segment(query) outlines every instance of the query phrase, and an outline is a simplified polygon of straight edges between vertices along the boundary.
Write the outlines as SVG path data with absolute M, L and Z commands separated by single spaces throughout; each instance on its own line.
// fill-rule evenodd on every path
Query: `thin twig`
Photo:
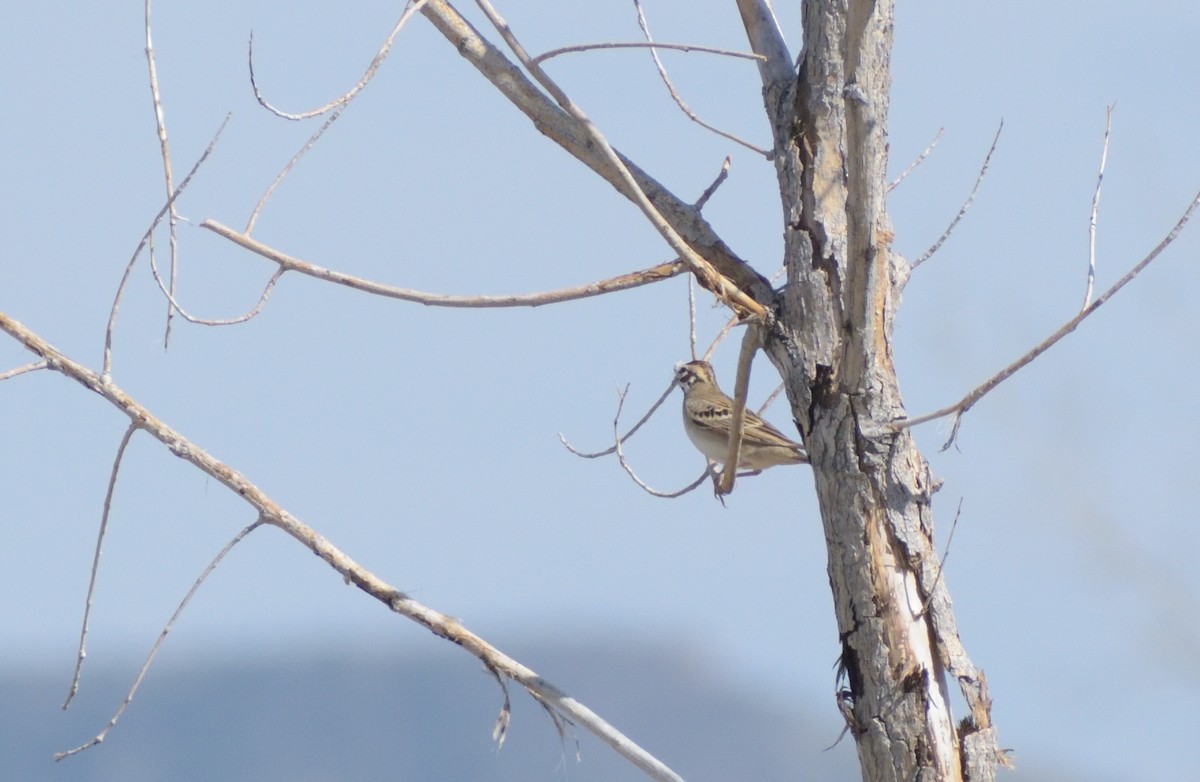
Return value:
M 686 203 L 613 147 L 579 118 L 578 107 L 564 109 L 550 89 L 523 71 L 519 62 L 512 60 L 465 19 L 452 4 L 443 0 L 431 0 L 422 12 L 452 47 L 533 123 L 539 131 L 599 176 L 643 212 L 667 242 L 682 240 L 698 253 L 688 254 L 676 251 L 689 265 L 701 285 L 715 292 L 735 309 L 745 306 L 748 312 L 766 311 L 764 306 L 746 301 L 764 302 L 771 300 L 774 294 L 766 280 L 748 263 L 734 254 L 690 203 Z M 669 223 L 674 235 L 662 231 L 658 223 L 647 212 L 647 201 L 654 203 L 654 210 Z
M 955 416 L 951 434 L 942 447 L 945 451 L 955 440 L 963 415 L 981 398 L 1076 329 L 1081 322 L 1094 312 L 1133 279 L 1154 260 L 1172 243 L 1187 224 L 1200 204 L 1200 193 L 1197 193 L 1175 225 L 1157 245 L 1121 278 L 1090 304 L 1043 341 L 969 393 L 956 403 L 928 414 L 893 422 L 892 426 L 898 429 L 908 428 L 950 415 Z
M 232 115 L 227 114 L 205 149 L 179 185 L 160 209 L 143 235 L 125 268 L 114 297 L 105 331 L 102 371 L 101 375 L 106 378 L 111 375 L 112 361 L 112 339 L 121 300 L 131 274 L 139 256 L 148 243 L 159 223 L 190 183 L 196 173 L 210 155 Z
M 687 52 L 699 52 L 755 61 L 765 61 L 765 57 L 758 54 L 692 44 L 676 44 L 648 41 L 646 42 L 607 42 L 588 44 L 581 44 L 557 48 L 545 52 L 532 58 L 531 62 L 540 65 L 550 59 L 564 54 L 598 50 L 641 48 L 660 49 L 666 49 Z
M 688 284 L 689 328 L 689 335 L 690 355 L 692 360 L 696 360 L 697 336 L 697 316 L 694 277 L 689 275 Z M 716 191 L 727 179 L 731 165 L 731 158 L 726 156 L 717 176 L 696 201 L 694 205 L 697 210 L 701 210 Z
M 955 217 L 941 236 L 936 242 L 911 264 L 911 268 L 915 269 L 935 253 L 945 242 L 969 209 L 987 172 L 991 158 L 997 146 L 999 138 L 1003 128 L 1003 121 L 1001 121 L 969 196 Z
M 898 177 L 888 184 L 887 188 L 887 192 L 891 192 L 930 155 L 938 143 L 945 129 L 940 127 L 933 139 L 929 144 L 917 157 Z
M 106 534 L 116 482 L 126 449 L 133 435 L 140 428 L 135 420 L 128 426 L 120 442 L 114 459 L 102 508 L 102 515 L 97 536 L 89 582 L 86 594 L 85 609 L 81 625 L 80 637 L 75 668 L 68 694 L 62 706 L 64 710 L 68 708 L 78 690 L 83 664 L 86 657 L 86 643 L 103 545 Z
M 708 130 L 745 147 L 761 155 L 768 160 L 773 160 L 773 152 L 759 147 L 735 135 L 720 129 L 700 119 L 696 113 L 686 104 L 678 93 L 670 79 L 658 53 L 651 34 L 640 0 L 634 0 L 634 5 L 637 12 L 639 26 L 642 30 L 647 42 L 651 47 L 650 52 L 661 79 L 675 103 L 688 118 Z M 766 56 L 751 54 L 742 56 L 762 62 L 766 62 Z
M 396 37 L 412 15 L 419 11 L 429 0 L 418 0 L 408 5 L 358 82 L 348 91 L 332 101 L 316 109 L 295 114 L 282 111 L 269 103 L 262 94 L 256 82 L 253 64 L 253 35 L 250 36 L 248 58 L 251 85 L 256 99 L 265 109 L 282 118 L 297 121 L 315 117 L 345 106 L 353 100 L 369 82 L 388 55 Z
M 329 104 L 306 114 L 290 115 L 283 113 L 272 107 L 263 99 L 255 81 L 252 54 L 253 36 L 251 35 L 249 47 L 249 62 L 250 78 L 256 97 L 262 105 L 278 115 L 295 120 L 302 119 L 332 111 L 330 115 L 283 167 L 264 192 L 252 211 L 244 231 L 247 236 L 251 234 L 259 216 L 266 203 L 301 159 L 315 144 L 340 116 L 342 112 L 370 80 L 387 55 L 399 31 L 411 16 L 422 8 L 428 0 L 420 0 L 407 7 L 361 79 L 351 90 Z
M 1106 109 L 1106 122 L 1102 148 L 1102 152 L 1096 184 L 1091 205 L 1089 224 L 1089 263 L 1085 295 L 1081 309 L 1087 307 L 1091 302 L 1094 286 L 1096 267 L 1096 238 L 1098 211 L 1109 146 L 1113 111 L 1114 106 L 1110 105 Z
M 692 483 L 677 491 L 671 492 L 666 492 L 654 489 L 639 478 L 625 458 L 619 434 L 619 422 L 622 409 L 629 386 L 627 384 L 624 389 L 618 391 L 619 399 L 618 407 L 613 420 L 614 449 L 621 467 L 638 486 L 653 496 L 661 498 L 676 498 L 694 490 L 707 478 L 713 474 L 713 466 L 710 462 L 703 473 Z
M 169 300 L 175 311 L 188 322 L 198 325 L 211 326 L 223 326 L 243 323 L 255 317 L 262 311 L 274 288 L 286 270 L 282 267 L 277 268 L 268 280 L 257 301 L 250 310 L 238 316 L 224 319 L 207 319 L 193 315 L 181 305 L 179 301 L 166 288 L 159 274 L 153 255 L 150 255 L 150 264 L 152 275 L 160 290 Z
M 104 728 L 90 740 L 82 745 L 66 751 L 55 753 L 54 760 L 60 761 L 101 743 L 115 726 L 133 700 L 161 646 L 181 615 L 203 583 L 230 551 L 254 530 L 266 522 L 264 518 L 260 518 L 242 530 L 230 540 L 210 562 L 188 591 L 158 636 L 123 701 Z
M 259 216 L 266 203 L 289 174 L 303 157 L 342 114 L 342 109 L 339 108 L 331 114 L 282 168 L 257 202 L 247 222 L 244 232 L 247 237 L 251 234 Z
M 619 442 L 626 442 L 643 426 L 663 403 L 675 388 L 675 382 L 672 381 L 658 399 L 632 428 L 622 436 L 618 437 Z M 583 458 L 592 459 L 609 455 L 615 453 L 617 449 L 615 445 L 598 452 L 583 452 L 571 445 L 560 431 L 559 438 L 563 445 L 572 453 Z
M 947 540 L 944 552 L 939 562 L 938 570 L 921 607 L 914 615 L 913 621 L 918 621 L 923 618 L 930 602 L 933 598 L 933 594 L 941 580 L 945 564 L 948 557 L 960 517 L 963 503 L 960 498 Z
M 629 168 L 590 119 L 540 67 L 534 63 L 507 23 L 498 13 L 488 0 L 476 0 L 477 4 L 488 18 L 517 58 L 529 71 L 532 77 L 579 126 L 592 145 L 616 174 L 625 191 L 664 239 L 705 286 L 736 312 L 768 319 L 772 316 L 763 305 L 735 284 L 695 251 L 663 216 L 634 177 Z
M 691 358 L 696 359 L 696 317 L 694 279 L 690 274 L 688 280 L 688 290 Z M 626 442 L 653 414 L 676 386 L 673 380 L 660 397 L 634 426 L 623 436 L 619 438 L 621 442 Z M 726 157 L 717 177 L 704 192 L 694 206 L 700 209 L 727 177 L 730 165 L 730 158 Z M 559 439 L 568 450 L 578 456 L 591 459 L 616 453 L 616 445 L 597 452 L 584 452 L 576 449 L 560 431 Z
M 496 720 L 493 726 L 492 738 L 497 745 L 497 749 L 502 748 L 507 737 L 507 732 L 511 722 L 511 698 L 507 682 L 501 672 L 485 663 L 484 668 L 494 679 L 501 690 L 502 698 L 502 704 Z
M 731 157 L 726 156 L 721 167 L 719 174 L 709 186 L 701 195 L 694 205 L 697 210 L 701 210 L 715 192 L 728 177 L 731 164 Z
M 728 448 L 720 483 L 717 491 L 718 495 L 728 495 L 733 491 L 738 466 L 742 463 L 740 459 L 745 417 L 745 410 L 752 364 L 755 353 L 762 345 L 762 331 L 753 323 L 748 323 L 744 332 L 739 357 L 735 382 Z
M 560 741 L 560 756 L 563 769 L 566 764 L 566 757 L 565 750 L 568 737 L 573 741 L 576 750 L 575 754 L 577 763 L 582 759 L 578 737 L 574 731 L 575 724 L 547 704 L 537 701 L 554 725 Z
M 691 360 L 696 360 L 697 334 L 697 315 L 694 282 L 694 278 L 689 275 L 688 282 L 689 327 L 689 339 Z
M 578 701 L 464 627 L 459 621 L 410 598 L 346 555 L 327 538 L 292 515 L 239 472 L 216 459 L 177 432 L 126 393 L 110 379 L 70 359 L 19 322 L 0 312 L 0 330 L 12 336 L 32 353 L 46 360 L 49 368 L 61 373 L 108 401 L 176 455 L 224 485 L 256 510 L 263 521 L 282 530 L 329 565 L 340 577 L 399 614 L 427 628 L 436 635 L 455 644 L 523 687 L 534 698 L 554 709 L 575 724 L 584 727 L 652 777 L 665 782 L 679 782 L 681 777 Z
M 742 322 L 740 318 L 735 315 L 728 319 L 726 323 L 714 338 L 707 350 L 704 353 L 701 360 L 711 362 L 712 356 L 717 348 L 732 329 Z
M 43 370 L 48 368 L 48 362 L 44 361 L 38 361 L 0 373 L 0 381 L 2 381 L 31 372 Z
M 292 257 L 213 220 L 205 220 L 200 227 L 207 229 L 279 265 L 284 270 L 297 272 L 319 279 L 378 295 L 433 306 L 469 308 L 534 307 L 589 297 L 637 287 L 673 277 L 686 271 L 686 267 L 678 260 L 660 264 L 647 269 L 579 286 L 528 294 L 461 296 L 425 292 L 389 285 L 342 273 Z
M 757 409 L 756 414 L 761 417 L 764 413 L 784 389 L 784 383 L 781 382 L 768 396 L 759 408 Z
M 162 105 L 152 38 L 151 8 L 153 0 L 145 0 L 144 7 L 145 53 L 147 60 L 152 101 L 163 164 L 165 191 L 168 199 L 174 191 L 171 161 L 167 133 Z M 163 342 L 164 349 L 168 347 L 171 330 L 173 311 L 173 295 L 176 289 L 179 264 L 177 226 L 179 216 L 173 201 L 169 209 L 169 245 L 170 253 L 169 296 Z M 150 253 L 153 260 L 154 249 L 151 243 Z

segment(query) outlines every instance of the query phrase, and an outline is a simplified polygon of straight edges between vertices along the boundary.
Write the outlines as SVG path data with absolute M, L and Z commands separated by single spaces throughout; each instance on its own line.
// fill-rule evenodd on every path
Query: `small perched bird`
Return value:
M 718 388 L 712 366 L 704 361 L 694 361 L 678 366 L 674 381 L 684 389 L 683 416 L 685 430 L 693 443 L 709 460 L 723 464 L 728 454 L 730 432 L 733 416 L 733 400 Z M 788 438 L 749 409 L 744 412 L 743 435 L 739 453 L 739 468 L 757 471 L 778 465 L 809 462 L 808 458 L 802 446 Z

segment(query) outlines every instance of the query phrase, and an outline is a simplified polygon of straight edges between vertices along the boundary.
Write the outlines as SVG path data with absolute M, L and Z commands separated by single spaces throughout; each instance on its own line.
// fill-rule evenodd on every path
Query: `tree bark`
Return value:
M 932 498 L 936 483 L 908 431 L 890 425 L 905 415 L 892 357 L 891 334 L 909 264 L 891 251 L 892 230 L 886 211 L 887 120 L 893 17 L 892 0 L 807 0 L 804 4 L 804 48 L 797 77 L 763 67 L 764 97 L 774 133 L 777 172 L 784 211 L 787 284 L 778 307 L 778 318 L 765 335 L 765 349 L 784 377 L 794 416 L 811 457 L 828 550 L 828 568 L 842 648 L 840 663 L 847 685 L 838 698 L 857 743 L 864 781 L 991 780 L 1003 758 L 996 745 L 985 681 L 962 649 L 933 538 Z M 947 677 L 957 679 L 970 712 L 956 724 L 951 713 Z

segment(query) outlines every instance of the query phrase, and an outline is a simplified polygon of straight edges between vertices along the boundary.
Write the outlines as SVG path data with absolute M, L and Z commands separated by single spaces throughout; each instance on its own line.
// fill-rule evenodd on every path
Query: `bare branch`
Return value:
M 540 706 L 553 723 L 560 740 L 560 755 L 565 767 L 565 746 L 568 736 L 573 740 L 576 750 L 575 756 L 577 763 L 581 758 L 578 737 L 573 730 L 574 724 L 546 704 L 539 701 Z
M 735 135 L 722 130 L 700 119 L 696 114 L 681 98 L 670 79 L 663 64 L 656 48 L 651 48 L 651 55 L 661 79 L 675 103 L 688 118 L 706 129 L 747 148 L 761 155 L 768 160 L 773 159 L 773 152 L 759 147 Z M 653 46 L 654 44 L 640 0 L 634 0 L 634 5 L 637 12 L 639 26 L 642 30 L 649 45 Z M 761 61 L 765 61 L 765 56 L 753 54 L 744 56 Z
M 205 220 L 201 226 L 279 265 L 283 271 L 294 271 L 319 279 L 378 295 L 433 306 L 468 308 L 533 307 L 590 297 L 637 287 L 670 278 L 687 270 L 679 260 L 663 263 L 647 269 L 612 278 L 574 287 L 528 294 L 463 296 L 432 293 L 383 284 L 332 270 L 289 256 L 244 234 L 239 233 L 213 220 Z
M 358 82 L 347 92 L 321 107 L 306 112 L 295 114 L 285 112 L 271 105 L 262 94 L 255 79 L 253 64 L 253 35 L 250 36 L 248 54 L 250 79 L 256 100 L 269 111 L 282 118 L 297 121 L 314 117 L 346 106 L 367 85 L 389 53 L 396 37 L 412 15 L 421 10 L 428 0 L 417 0 L 408 5 Z
M 924 601 L 919 611 L 914 614 L 914 619 L 919 619 L 923 617 L 933 596 L 933 592 L 940 584 L 945 564 L 949 554 L 955 532 L 961 515 L 962 503 L 962 499 L 960 498 L 951 526 L 943 555 L 940 559 L 937 572 Z
M 999 138 L 1003 128 L 1003 121 L 1001 121 L 978 175 L 974 185 L 967 199 L 955 217 L 942 235 L 936 242 L 911 264 L 911 268 L 915 269 L 935 253 L 944 243 L 969 209 L 986 174 L 993 154 L 997 146 Z
M 738 467 L 741 463 L 740 454 L 744 430 L 746 400 L 748 393 L 751 368 L 755 352 L 762 346 L 762 335 L 756 323 L 749 323 L 744 332 L 739 357 L 734 389 L 733 406 L 727 455 L 724 463 L 726 467 L 721 474 L 721 480 L 717 490 L 718 495 L 729 495 L 733 489 Z
M 1172 243 L 1187 224 L 1200 204 L 1200 193 L 1197 193 L 1171 231 L 1143 258 L 1120 279 L 1094 301 L 1047 338 L 1018 359 L 969 393 L 956 403 L 928 414 L 893 422 L 892 426 L 899 429 L 908 428 L 950 415 L 955 415 L 955 422 L 950 436 L 941 448 L 945 450 L 953 443 L 957 435 L 961 417 L 981 398 L 1076 329 L 1078 325 L 1133 279 L 1165 250 Z
M 48 362 L 44 361 L 38 361 L 0 373 L 0 382 L 17 376 L 31 372 L 43 370 L 48 368 Z
M 531 59 L 533 63 L 539 65 L 550 59 L 564 54 L 598 50 L 626 49 L 637 48 L 666 49 L 687 52 L 700 52 L 756 61 L 765 60 L 763 56 L 757 54 L 692 44 L 676 44 L 649 41 L 645 42 L 606 42 L 590 44 L 581 44 L 551 49 Z
M 733 316 L 727 320 L 725 324 L 715 337 L 708 348 L 704 353 L 701 360 L 711 363 L 711 359 L 716 349 L 730 332 L 736 326 L 741 322 L 737 316 Z
M 617 438 L 619 443 L 627 442 L 652 416 L 675 388 L 675 382 L 672 381 L 657 400 L 634 426 L 624 435 Z M 616 453 L 617 449 L 616 445 L 597 452 L 585 452 L 578 450 L 569 443 L 563 434 L 559 432 L 559 439 L 570 452 L 582 458 L 591 459 Z M 622 402 L 625 397 L 622 393 Z
M 152 274 L 160 290 L 169 300 L 172 306 L 185 320 L 196 325 L 217 326 L 236 325 L 247 321 L 258 315 L 264 307 L 275 286 L 286 270 L 280 267 L 272 274 L 254 306 L 244 314 L 226 319 L 205 319 L 193 315 L 183 307 L 165 286 L 159 274 L 153 255 L 151 255 L 151 268 Z
M 106 534 L 116 482 L 126 449 L 133 435 L 140 428 L 135 420 L 127 428 L 119 444 L 113 463 L 103 505 L 101 521 L 99 526 L 85 603 L 85 609 L 81 625 L 80 637 L 75 668 L 68 694 L 61 708 L 67 709 L 78 690 L 83 664 L 86 657 L 86 643 L 103 545 Z
M 616 173 L 626 192 L 660 234 L 705 286 L 737 312 L 766 319 L 771 317 L 762 304 L 718 271 L 692 248 L 652 202 L 648 194 L 636 180 L 630 170 L 587 116 L 540 67 L 533 62 L 504 19 L 499 15 L 488 0 L 476 0 L 477 4 L 488 18 L 520 62 L 527 68 L 532 76 L 579 125 L 590 141 Z
M 1090 304 L 1094 288 L 1096 265 L 1096 235 L 1098 211 L 1102 185 L 1107 159 L 1111 131 L 1112 117 L 1114 106 L 1110 105 L 1106 109 L 1106 122 L 1102 148 L 1102 152 L 1097 180 L 1091 205 L 1089 224 L 1089 263 L 1086 288 L 1082 308 L 1086 308 Z
M 690 484 L 679 490 L 672 492 L 666 492 L 654 489 L 639 478 L 627 461 L 621 446 L 622 441 L 619 435 L 619 420 L 628 389 L 628 384 L 624 389 L 618 391 L 619 399 L 618 408 L 613 420 L 614 448 L 620 465 L 634 482 L 645 491 L 653 496 L 661 498 L 675 498 L 683 495 L 695 489 L 707 478 L 713 474 L 713 466 L 710 462 L 703 473 Z
M 697 358 L 696 352 L 697 342 L 697 315 L 694 282 L 694 278 L 689 275 L 688 282 L 689 327 L 689 336 L 690 356 L 693 361 Z
M 159 223 L 190 183 L 196 173 L 210 155 L 229 121 L 231 115 L 227 114 L 206 148 L 179 185 L 156 215 L 137 246 L 126 266 L 115 294 L 105 332 L 102 370 L 101 375 L 106 378 L 111 375 L 112 357 L 112 339 L 119 307 L 128 281 L 141 251 L 146 247 Z
M 688 285 L 689 327 L 689 337 L 690 355 L 692 360 L 696 360 L 697 334 L 697 317 L 694 281 L 694 277 L 689 276 Z M 697 210 L 701 210 L 716 191 L 728 177 L 731 164 L 731 158 L 726 156 L 721 167 L 719 174 L 693 205 Z
M 422 12 L 459 54 L 475 67 L 501 94 L 530 119 L 537 130 L 598 174 L 621 194 L 641 208 L 647 198 L 670 223 L 675 232 L 710 263 L 717 276 L 701 271 L 700 283 L 718 294 L 731 286 L 749 298 L 761 302 L 771 301 L 775 295 L 768 281 L 732 252 L 693 206 L 684 202 L 628 159 L 616 152 L 573 114 L 556 104 L 523 72 L 489 41 L 484 38 L 446 0 L 430 0 Z M 680 253 L 680 257 L 692 264 L 692 256 Z M 539 71 L 539 80 L 546 77 Z
M 690 354 L 693 361 L 696 357 L 696 347 L 697 343 L 695 294 L 693 284 L 693 278 L 689 276 L 688 286 Z M 623 436 L 619 437 L 620 442 L 626 442 L 653 414 L 665 400 L 675 386 L 673 381 L 658 399 L 637 423 Z M 718 175 L 711 185 L 706 189 L 696 203 L 697 208 L 701 207 L 727 178 L 731 159 L 726 157 Z M 567 449 L 576 455 L 585 458 L 596 458 L 614 453 L 617 449 L 616 445 L 597 452 L 584 452 L 576 449 L 560 431 L 559 439 Z M 729 320 L 707 352 L 706 359 L 732 327 L 740 320 L 735 316 Z M 767 403 L 779 392 L 778 388 Z
M 498 749 L 502 747 L 507 737 L 507 733 L 511 720 L 511 699 L 507 682 L 500 672 L 484 663 L 485 670 L 493 677 L 500 689 L 503 697 L 501 709 L 493 726 L 492 738 L 496 743 Z M 552 715 L 555 713 L 547 709 Z
M 719 187 L 721 186 L 728 177 L 731 164 L 731 158 L 726 156 L 721 167 L 719 174 L 705 191 L 701 195 L 697 200 L 694 205 L 697 210 L 701 210 Z
M 49 369 L 59 372 L 99 395 L 126 415 L 144 431 L 165 445 L 171 453 L 190 463 L 234 492 L 257 511 L 261 521 L 280 529 L 321 558 L 344 579 L 397 613 L 427 628 L 436 635 L 452 642 L 523 687 L 535 698 L 591 732 L 655 779 L 680 782 L 680 777 L 585 706 L 544 680 L 532 670 L 504 654 L 464 627 L 455 619 L 425 606 L 388 584 L 345 554 L 326 538 L 288 512 L 239 472 L 214 458 L 159 419 L 114 383 L 110 377 L 96 373 L 67 357 L 19 322 L 0 312 L 0 330 L 10 335 L 33 353 L 47 361 Z
M 145 52 L 147 58 L 149 81 L 163 165 L 166 196 L 170 198 L 174 190 L 168 138 L 162 106 L 152 39 L 151 8 L 153 0 L 145 0 L 144 7 Z M 173 201 L 169 209 L 169 243 L 170 253 L 169 298 L 163 342 L 165 350 L 169 343 L 173 310 L 173 295 L 176 288 L 178 269 L 178 247 L 177 224 L 179 216 Z M 151 243 L 150 250 L 152 260 L 155 253 Z
M 784 384 L 781 382 L 768 396 L 756 411 L 756 413 L 761 417 L 784 389 Z
M 939 128 L 933 139 L 929 144 L 907 168 L 895 179 L 887 186 L 887 192 L 891 192 L 913 171 L 929 156 L 939 141 L 945 128 Z
M 305 143 L 284 166 L 264 192 L 255 206 L 248 221 L 244 232 L 247 236 L 251 234 L 258 218 L 266 203 L 301 159 L 341 115 L 342 109 L 338 108 L 326 120 L 309 138 Z
M 115 726 L 133 700 L 161 646 L 184 610 L 207 578 L 231 550 L 254 530 L 264 523 L 266 519 L 260 518 L 242 530 L 224 546 L 199 576 L 181 601 L 154 643 L 123 701 L 104 728 L 90 740 L 82 745 L 66 751 L 55 753 L 54 760 L 59 761 L 102 743 L 108 734 Z
M 776 18 L 768 0 L 736 0 L 752 51 L 767 58 L 759 65 L 760 75 L 766 92 L 781 91 L 787 88 L 795 79 L 796 70 Z

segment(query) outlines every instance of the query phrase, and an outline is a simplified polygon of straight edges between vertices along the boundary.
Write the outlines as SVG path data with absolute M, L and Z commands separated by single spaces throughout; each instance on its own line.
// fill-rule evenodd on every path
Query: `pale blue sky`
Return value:
M 144 264 L 126 296 L 116 338 L 115 380 L 178 430 L 238 470 L 379 575 L 504 647 L 579 633 L 648 635 L 687 647 L 693 658 L 828 716 L 831 740 L 841 725 L 832 700 L 836 640 L 817 508 L 806 468 L 781 468 L 742 484 L 725 509 L 704 490 L 672 502 L 645 496 L 611 460 L 580 461 L 558 445 L 559 430 L 583 448 L 608 444 L 617 386 L 632 383 L 626 410 L 640 415 L 689 353 L 683 280 L 594 300 L 525 311 L 436 310 L 371 297 L 299 277 L 285 278 L 258 320 L 217 330 L 177 322 L 170 352 L 161 351 L 162 305 Z M 944 485 L 934 508 L 943 545 L 958 501 L 964 505 L 946 571 L 967 650 L 988 675 L 1002 746 L 1097 780 L 1169 779 L 1194 764 L 1188 754 L 1200 689 L 1200 540 L 1196 508 L 1197 225 L 1133 284 L 1065 341 L 981 402 L 965 420 L 957 449 L 938 453 L 949 427 L 927 424 L 916 435 Z M 1098 232 L 1101 290 L 1159 241 L 1200 187 L 1197 6 L 1167 2 L 1136 14 L 1124 3 L 901 4 L 897 12 L 890 152 L 897 173 L 944 127 L 939 148 L 889 199 L 900 252 L 912 259 L 933 242 L 961 205 L 1001 118 L 1006 129 L 974 208 L 942 250 L 912 277 L 897 324 L 896 357 L 908 410 L 915 415 L 948 404 L 1070 318 L 1084 294 L 1089 209 L 1108 103 L 1117 102 Z M 415 20 L 373 82 L 269 202 L 255 237 L 312 262 L 404 286 L 453 293 L 513 293 L 583 283 L 669 260 L 671 253 L 628 203 L 541 136 L 421 19 Z M 10 8 L 0 47 L 7 118 L 0 132 L 3 254 L 0 308 L 89 366 L 99 366 L 104 324 L 121 269 L 162 200 L 161 168 L 145 76 L 140 4 Z M 176 172 L 185 172 L 228 110 L 234 117 L 215 154 L 181 203 L 182 301 L 211 318 L 246 310 L 272 267 L 196 226 L 208 217 L 239 227 L 269 180 L 314 128 L 270 117 L 254 103 L 245 74 L 245 39 L 253 29 L 260 84 L 275 104 L 296 112 L 328 101 L 356 80 L 399 13 L 394 3 L 356 4 L 226 3 L 156 8 L 155 42 Z M 101 501 L 125 419 L 76 385 L 45 373 L 0 383 L 0 412 L 2 656 L 69 674 Z M 219 486 L 140 436 L 127 456 L 99 581 L 91 658 L 135 664 L 206 560 L 253 515 Z M 689 123 L 668 100 L 644 52 L 603 52 L 566 56 L 547 66 L 616 145 L 683 198 L 695 198 L 732 154 L 732 174 L 705 211 L 726 242 L 769 274 L 781 258 L 779 210 L 771 164 Z M 416 648 L 442 643 L 348 588 L 304 549 L 265 529 L 229 558 L 169 639 L 166 655 L 220 657 L 379 643 Z M 707 120 L 765 145 L 757 75 L 745 61 L 669 53 L 663 56 L 686 100 Z M 638 38 L 629 2 L 511 3 L 499 7 L 531 52 L 577 42 Z M 681 431 L 677 396 L 627 449 L 642 477 L 663 489 L 686 484 L 703 466 Z M 648 3 L 658 39 L 744 49 L 732 2 Z M 0 372 L 30 360 L 13 341 L 0 340 Z M 778 3 L 793 54 L 799 50 L 798 10 Z M 715 361 L 728 386 L 736 351 L 727 345 Z M 753 378 L 758 399 L 774 385 L 764 360 Z M 723 318 L 704 304 L 700 332 L 711 337 Z M 790 427 L 782 403 L 767 416 Z

